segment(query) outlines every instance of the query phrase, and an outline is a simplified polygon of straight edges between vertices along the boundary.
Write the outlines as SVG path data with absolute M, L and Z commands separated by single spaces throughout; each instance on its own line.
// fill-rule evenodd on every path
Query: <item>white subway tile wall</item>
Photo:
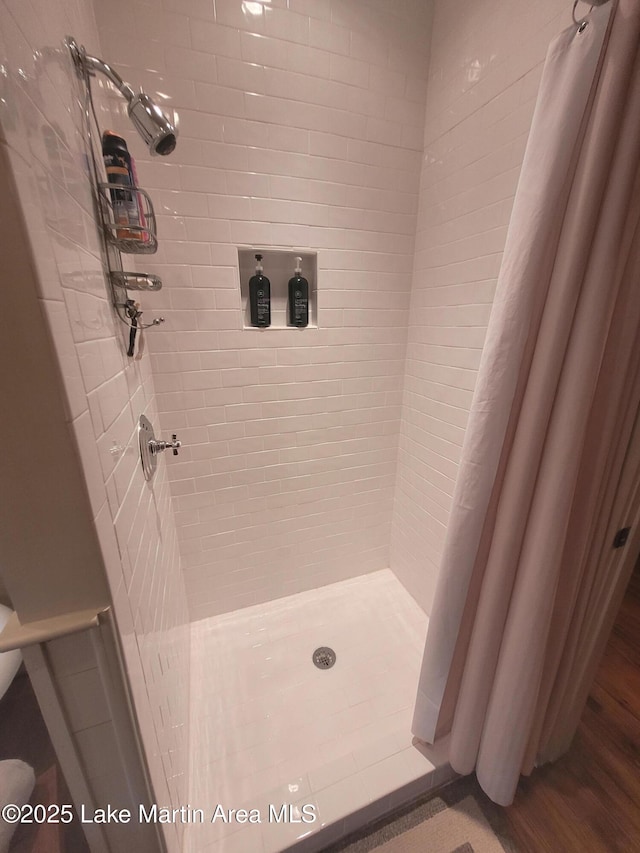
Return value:
M 144 308 L 167 318 L 163 327 L 148 334 L 163 433 L 177 432 L 185 447 L 168 468 L 192 619 L 200 619 L 387 567 L 424 122 L 431 4 L 414 0 L 291 0 L 284 2 L 115 0 L 95 5 L 103 53 L 129 78 L 180 114 L 180 140 L 172 157 L 151 160 L 124 119 L 116 126 L 127 135 L 141 181 L 152 194 L 158 211 L 160 250 L 144 267 L 163 276 L 164 290 L 144 298 Z M 236 246 L 305 248 L 318 252 L 318 330 L 242 330 Z
M 570 5 L 563 0 L 485 0 L 473 3 L 462 0 L 436 0 L 425 125 L 425 144 L 421 178 L 398 464 L 391 544 L 391 568 L 424 609 L 430 612 L 461 448 L 512 206 L 547 46 L 557 32 L 570 24 Z
M 146 753 L 158 802 L 179 806 L 187 800 L 189 653 L 190 639 L 187 606 L 165 466 L 162 461 L 152 489 L 146 484 L 139 466 L 135 423 L 140 412 L 154 418 L 155 402 L 149 357 L 131 360 L 124 355 L 124 327 L 113 317 L 107 297 L 87 170 L 79 100 L 80 87 L 63 39 L 69 33 L 98 53 L 100 49 L 92 6 L 82 0 L 0 0 L 0 41 L 3 89 L 0 104 L 0 144 L 6 144 L 29 233 L 41 290 L 41 306 L 50 327 L 66 390 L 70 434 L 75 437 L 84 469 L 89 497 L 102 549 Z M 97 713 L 100 700 L 88 672 L 68 680 L 67 700 L 74 698 L 69 715 L 72 726 L 89 738 L 106 724 Z M 181 826 L 167 827 L 169 850 L 179 851 Z M 64 655 L 56 663 L 64 668 Z

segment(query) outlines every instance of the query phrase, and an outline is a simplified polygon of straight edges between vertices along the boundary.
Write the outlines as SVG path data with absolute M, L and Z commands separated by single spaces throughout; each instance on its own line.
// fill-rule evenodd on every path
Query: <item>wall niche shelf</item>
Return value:
M 254 247 L 238 247 L 238 265 L 243 315 L 243 329 L 259 332 L 276 329 L 281 330 L 285 329 L 300 332 L 318 327 L 317 284 L 317 252 L 303 249 L 281 249 Z M 262 255 L 263 274 L 271 281 L 271 326 L 262 328 L 251 325 L 249 297 L 249 282 L 256 269 L 256 254 Z M 288 323 L 288 282 L 295 274 L 296 261 L 298 257 L 302 258 L 302 276 L 307 279 L 309 286 L 309 321 L 307 326 L 299 328 Z

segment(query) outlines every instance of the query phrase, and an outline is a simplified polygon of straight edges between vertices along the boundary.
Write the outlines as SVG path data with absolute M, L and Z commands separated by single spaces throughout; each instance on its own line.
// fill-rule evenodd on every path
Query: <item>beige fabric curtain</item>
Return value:
M 582 33 L 573 25 L 550 45 L 517 193 L 467 431 L 428 634 L 414 718 L 414 734 L 429 742 L 450 729 L 452 767 L 462 774 L 476 770 L 481 785 L 495 802 L 510 804 L 521 772 L 530 772 L 536 760 L 555 758 L 570 742 L 633 552 L 638 548 L 633 437 L 640 396 L 640 40 L 640 0 L 621 0 L 593 10 Z M 611 549 L 616 529 L 633 524 L 634 533 L 625 549 Z

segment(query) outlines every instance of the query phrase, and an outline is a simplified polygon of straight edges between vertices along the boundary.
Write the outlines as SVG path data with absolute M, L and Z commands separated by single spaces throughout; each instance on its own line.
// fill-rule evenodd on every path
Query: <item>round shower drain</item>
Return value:
M 312 658 L 314 665 L 320 669 L 329 669 L 336 663 L 336 655 L 333 649 L 326 647 L 320 647 L 314 651 Z

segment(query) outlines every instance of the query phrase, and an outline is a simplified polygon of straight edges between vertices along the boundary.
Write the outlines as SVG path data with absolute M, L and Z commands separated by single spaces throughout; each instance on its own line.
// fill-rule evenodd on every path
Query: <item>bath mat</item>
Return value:
M 399 814 L 369 829 L 368 833 L 361 833 L 327 848 L 326 853 L 418 853 L 516 853 L 516 847 L 506 835 L 499 819 L 496 824 L 495 815 L 480 806 L 468 779 L 459 779 L 430 799 L 406 808 Z
M 483 814 L 475 799 L 469 796 L 456 805 L 449 808 L 441 799 L 430 801 L 435 812 L 426 820 L 375 848 L 376 853 L 453 853 L 504 853 L 504 849 Z

